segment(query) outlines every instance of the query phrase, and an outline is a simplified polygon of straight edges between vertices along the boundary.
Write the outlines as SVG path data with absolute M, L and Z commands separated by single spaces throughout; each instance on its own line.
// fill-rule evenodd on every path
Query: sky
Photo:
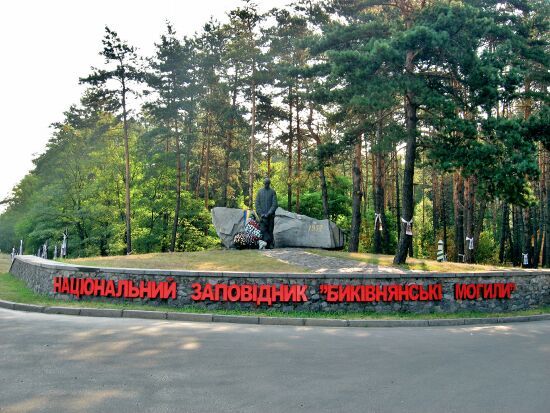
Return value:
M 199 30 L 212 15 L 219 20 L 224 20 L 226 12 L 241 4 L 241 0 L 157 0 L 153 1 L 135 0 L 96 0 L 89 2 L 70 0 L 19 0 L 2 2 L 0 11 L 0 201 L 10 196 L 12 188 L 33 168 L 32 159 L 44 151 L 51 133 L 50 124 L 63 120 L 63 113 L 73 104 L 78 103 L 85 86 L 78 85 L 78 78 L 88 75 L 91 66 L 101 66 L 103 60 L 99 55 L 105 25 L 116 31 L 123 40 L 136 47 L 142 56 L 153 55 L 154 44 L 165 30 L 165 21 L 169 20 L 180 36 L 191 35 Z M 291 0 L 254 0 L 260 11 L 287 4 Z

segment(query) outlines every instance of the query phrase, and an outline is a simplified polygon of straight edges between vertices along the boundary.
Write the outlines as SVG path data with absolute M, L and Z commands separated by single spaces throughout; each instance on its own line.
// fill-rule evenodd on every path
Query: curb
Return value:
M 51 306 L 43 306 L 18 303 L 0 300 L 0 308 L 19 311 L 54 314 L 95 317 L 147 319 L 194 322 L 232 323 L 241 324 L 264 325 L 329 327 L 421 327 L 444 326 L 454 326 L 496 324 L 550 320 L 550 313 L 537 315 L 475 318 L 439 319 L 410 320 L 338 319 L 250 316 L 173 312 L 162 312 L 142 310 L 126 310 L 95 308 L 86 308 Z

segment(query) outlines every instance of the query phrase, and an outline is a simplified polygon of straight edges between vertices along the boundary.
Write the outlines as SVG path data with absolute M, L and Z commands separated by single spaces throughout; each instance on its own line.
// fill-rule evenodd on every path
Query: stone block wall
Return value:
M 153 305 L 165 305 L 177 307 L 192 306 L 203 308 L 206 312 L 210 309 L 257 309 L 276 308 L 281 310 L 332 311 L 339 310 L 356 311 L 428 313 L 433 312 L 451 313 L 461 311 L 499 312 L 530 309 L 550 304 L 550 271 L 520 271 L 452 274 L 429 273 L 397 274 L 277 274 L 255 273 L 175 271 L 88 267 L 71 265 L 45 260 L 32 256 L 17 256 L 9 272 L 24 281 L 33 291 L 61 300 L 68 300 L 139 303 Z M 132 281 L 136 287 L 143 281 L 177 283 L 177 293 L 175 298 L 164 299 L 82 296 L 78 298 L 74 295 L 54 292 L 54 277 L 76 278 L 98 280 L 112 280 L 118 285 L 119 281 Z M 406 288 L 411 285 L 427 286 L 441 284 L 441 299 L 424 301 L 414 300 L 403 300 L 363 302 L 328 302 L 326 293 L 322 292 L 321 285 L 344 286 L 375 286 L 384 289 L 391 285 Z M 203 301 L 193 301 L 194 288 L 197 284 L 204 288 L 208 283 L 214 288 L 218 284 L 255 286 L 256 290 L 300 285 L 308 301 L 292 302 L 273 302 L 270 307 L 263 299 L 258 306 L 256 300 L 214 301 L 207 299 Z M 509 298 L 484 298 L 456 300 L 455 284 L 489 284 L 493 283 L 514 283 L 515 287 Z

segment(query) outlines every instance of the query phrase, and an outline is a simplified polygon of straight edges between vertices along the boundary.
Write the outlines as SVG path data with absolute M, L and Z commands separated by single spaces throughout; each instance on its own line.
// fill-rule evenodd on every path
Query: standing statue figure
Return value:
M 264 183 L 264 188 L 260 189 L 256 197 L 255 204 L 256 212 L 260 217 L 260 229 L 262 233 L 262 238 L 267 244 L 267 248 L 272 249 L 274 246 L 274 239 L 273 235 L 275 212 L 278 206 L 276 193 L 270 186 L 271 182 L 269 178 L 265 178 Z

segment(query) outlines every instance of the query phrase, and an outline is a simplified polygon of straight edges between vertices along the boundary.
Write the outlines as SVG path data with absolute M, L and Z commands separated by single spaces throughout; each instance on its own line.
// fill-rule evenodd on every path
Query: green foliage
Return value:
M 428 258 L 435 259 L 437 248 L 437 240 L 434 239 L 434 233 L 432 217 L 433 211 L 433 205 L 431 200 L 426 196 L 424 196 L 419 203 L 416 204 L 414 213 L 413 230 L 414 238 L 413 236 L 414 254 L 416 258 Z
M 178 251 L 201 251 L 214 248 L 221 246 L 220 240 L 215 233 L 208 232 L 206 233 L 193 225 L 193 223 L 184 218 L 180 223 L 180 231 L 177 240 Z
M 479 180 L 479 192 L 491 199 L 498 197 L 513 204 L 522 205 L 527 205 L 531 200 L 529 181 L 538 177 L 538 162 L 535 141 L 527 137 L 523 119 L 518 118 L 510 119 L 492 117 L 478 122 L 447 117 L 441 129 L 442 133 L 435 138 L 429 153 L 430 157 L 446 171 L 461 170 L 465 176 L 475 175 Z M 455 138 L 457 133 L 462 134 L 462 139 Z
M 360 243 L 360 252 L 374 253 L 374 230 L 375 212 L 373 208 L 369 206 L 366 211 L 366 213 L 363 217 L 362 233 Z M 387 225 L 387 229 L 389 232 L 389 241 L 388 250 L 395 251 L 398 239 L 397 232 L 397 220 L 394 213 L 386 209 L 385 213 Z
M 483 231 L 480 235 L 479 241 L 476 249 L 476 253 L 475 258 L 477 262 L 493 264 L 498 264 L 498 244 L 493 235 L 491 231 Z
M 533 141 L 540 141 L 543 145 L 547 151 L 550 151 L 550 108 L 547 104 L 542 107 L 541 111 L 538 111 L 528 119 L 526 126 L 527 130 L 527 136 Z
M 332 175 L 328 180 L 327 184 L 328 188 L 328 196 L 330 216 L 333 221 L 336 221 L 342 217 L 351 215 L 351 201 L 349 196 L 351 189 L 351 178 L 339 175 Z M 301 213 L 319 219 L 324 219 L 322 207 L 322 196 L 321 191 L 317 191 L 307 192 L 302 194 L 300 203 Z

